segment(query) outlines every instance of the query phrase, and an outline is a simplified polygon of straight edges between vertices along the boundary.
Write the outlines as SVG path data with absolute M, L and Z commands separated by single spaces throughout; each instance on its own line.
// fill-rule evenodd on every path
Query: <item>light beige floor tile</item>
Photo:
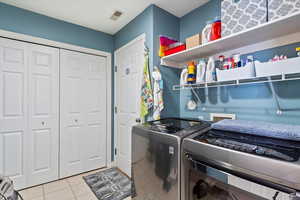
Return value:
M 86 194 L 90 193 L 92 192 L 90 188 L 89 188 L 87 184 L 79 184 L 75 185 L 72 185 L 71 188 L 76 197 Z
M 75 198 L 78 200 L 98 200 L 98 199 L 92 192 L 90 193 L 84 194 L 77 197 Z
M 82 175 L 78 175 L 76 176 L 70 177 L 66 179 L 68 183 L 72 186 L 81 184 L 85 184 L 85 182 Z
M 40 186 L 34 187 L 20 191 L 21 194 L 24 198 L 24 200 L 98 200 L 97 198 L 88 186 L 83 179 L 83 176 L 85 176 L 96 173 L 104 170 L 108 168 L 102 168 L 85 173 L 65 179 L 53 182 Z M 131 197 L 129 197 L 124 200 L 131 200 Z
M 45 200 L 74 200 L 75 198 L 75 197 L 72 192 L 71 189 L 72 188 L 64 188 L 66 189 L 59 190 L 51 193 L 45 194 Z
M 23 200 L 30 200 L 38 197 L 42 197 L 43 195 L 43 187 L 41 186 L 37 186 L 23 190 L 20 191 L 21 196 L 25 199 Z
M 30 200 L 45 200 L 43 196 L 41 197 L 34 198 L 32 199 L 28 199 Z M 26 200 L 27 200 L 27 199 L 23 199 Z
M 43 185 L 45 194 L 51 193 L 57 191 L 65 189 L 70 189 L 70 187 L 66 180 L 64 179 L 62 180 L 61 180 L 53 182 Z

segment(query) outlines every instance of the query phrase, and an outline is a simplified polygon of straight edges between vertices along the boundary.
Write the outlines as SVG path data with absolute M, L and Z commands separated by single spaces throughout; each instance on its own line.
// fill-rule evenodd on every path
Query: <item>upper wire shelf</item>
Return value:
M 225 81 L 218 81 L 206 83 L 192 84 L 179 85 L 175 85 L 173 86 L 173 90 L 195 89 L 201 88 L 220 87 L 232 86 L 247 85 L 252 84 L 277 82 L 295 80 L 300 80 L 300 73 L 295 73 L 291 74 L 285 74 L 269 76 L 259 77 L 250 78 L 237 80 Z

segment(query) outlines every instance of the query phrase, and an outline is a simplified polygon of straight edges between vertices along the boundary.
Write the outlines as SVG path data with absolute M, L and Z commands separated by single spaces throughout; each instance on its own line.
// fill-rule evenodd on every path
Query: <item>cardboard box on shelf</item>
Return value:
M 186 38 L 186 48 L 188 49 L 201 45 L 201 39 L 202 41 L 201 36 L 201 34 L 200 33 L 195 35 L 194 35 L 188 38 Z

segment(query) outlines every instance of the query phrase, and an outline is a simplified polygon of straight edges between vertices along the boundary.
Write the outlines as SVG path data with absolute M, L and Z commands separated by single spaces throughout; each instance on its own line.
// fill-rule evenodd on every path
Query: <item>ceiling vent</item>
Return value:
M 120 17 L 122 16 L 120 15 L 124 14 L 120 11 L 115 11 L 110 18 L 110 19 L 115 21 Z

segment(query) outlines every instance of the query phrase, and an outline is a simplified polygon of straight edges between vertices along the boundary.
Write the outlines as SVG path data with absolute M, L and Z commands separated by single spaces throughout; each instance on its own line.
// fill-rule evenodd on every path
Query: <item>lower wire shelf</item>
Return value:
M 300 73 L 295 73 L 291 74 L 285 74 L 270 76 L 258 77 L 243 79 L 238 80 L 222 81 L 218 81 L 205 83 L 193 84 L 175 85 L 173 86 L 173 90 L 193 89 L 203 88 L 216 87 L 236 86 L 250 84 L 265 83 L 276 82 L 285 81 L 296 80 L 300 80 Z

